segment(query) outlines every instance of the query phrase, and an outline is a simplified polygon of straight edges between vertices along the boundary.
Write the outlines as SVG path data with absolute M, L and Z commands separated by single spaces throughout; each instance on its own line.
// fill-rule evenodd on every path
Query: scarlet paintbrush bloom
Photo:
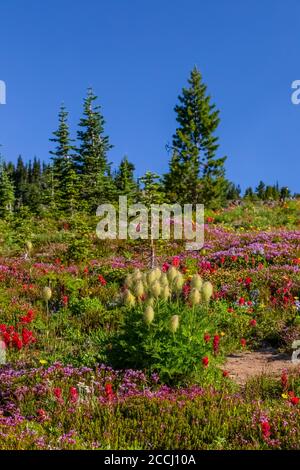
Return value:
M 55 387 L 57 388 L 54 388 L 53 392 L 55 397 L 59 399 L 62 397 L 62 389 L 59 387 Z
M 108 399 L 108 400 L 112 400 L 114 397 L 115 396 L 113 390 L 112 385 L 113 384 L 109 383 L 105 385 L 105 392 Z
M 290 402 L 294 405 L 298 405 L 300 398 L 295 396 L 293 396 L 292 398 L 291 396 Z
M 78 401 L 78 397 L 79 397 L 77 389 L 74 387 L 70 387 L 69 390 L 69 399 L 71 403 L 76 403 Z
M 211 337 L 210 336 L 208 333 L 205 333 L 204 336 L 204 340 L 207 344 L 209 342 Z
M 34 317 L 34 313 L 32 309 L 28 310 L 27 315 L 20 318 L 21 323 L 23 324 L 27 324 L 32 322 Z
M 258 324 L 257 323 L 255 319 L 251 319 L 249 323 L 250 326 L 254 327 Z
M 227 370 L 223 370 L 223 377 L 228 377 L 229 373 Z
M 163 272 L 167 272 L 169 268 L 170 267 L 168 263 L 164 263 L 162 266 L 162 270 Z
M 68 304 L 69 299 L 67 295 L 64 295 L 62 298 L 62 304 L 65 306 L 69 305 Z
M 108 283 L 107 282 L 104 277 L 100 274 L 98 277 L 98 279 L 101 285 L 104 286 Z
M 246 346 L 246 339 L 242 338 L 241 337 L 240 343 L 243 348 Z
M 36 342 L 36 340 L 33 335 L 32 331 L 30 331 L 25 328 L 23 328 L 22 332 L 22 336 L 23 344 L 25 345 Z
M 219 345 L 220 339 L 219 335 L 215 335 L 213 339 L 213 348 L 214 354 L 218 354 L 217 353 L 219 349 Z
M 209 358 L 206 356 L 202 358 L 202 364 L 205 366 L 203 367 L 207 367 L 209 363 Z
M 177 256 L 175 256 L 172 260 L 172 266 L 177 267 L 179 267 L 180 263 L 180 258 Z
M 261 424 L 261 428 L 262 434 L 264 438 L 269 438 L 271 434 L 271 428 L 269 422 L 266 420 L 264 420 Z
M 245 304 L 245 300 L 242 296 L 238 301 L 239 305 L 244 305 Z
M 45 410 L 41 409 L 38 409 L 37 412 L 38 420 L 39 422 L 43 422 L 49 419 L 49 417 Z
M 22 348 L 23 344 L 21 338 L 20 338 L 18 333 L 14 333 L 12 337 L 12 342 L 13 346 L 17 348 L 19 351 Z
M 53 393 L 58 403 L 62 404 L 64 401 L 62 395 L 62 389 L 60 387 L 56 387 L 53 389 Z

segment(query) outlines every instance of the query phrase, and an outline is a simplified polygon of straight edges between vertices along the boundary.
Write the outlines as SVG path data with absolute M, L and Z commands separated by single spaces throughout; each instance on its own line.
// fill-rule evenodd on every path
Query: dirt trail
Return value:
M 253 352 L 244 352 L 233 354 L 228 357 L 224 367 L 229 373 L 229 377 L 236 381 L 238 383 L 242 385 L 250 378 L 264 374 L 270 374 L 276 376 L 280 376 L 283 369 L 300 371 L 300 364 L 296 365 L 292 363 L 290 355 L 279 353 L 275 349 L 267 348 Z

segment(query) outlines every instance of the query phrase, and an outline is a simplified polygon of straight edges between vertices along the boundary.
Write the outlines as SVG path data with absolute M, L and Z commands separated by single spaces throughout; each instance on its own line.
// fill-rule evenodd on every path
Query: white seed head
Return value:
M 189 301 L 190 301 L 192 305 L 198 305 L 200 303 L 201 299 L 201 294 L 198 289 L 194 288 L 193 288 L 190 293 L 189 296 Z
M 200 274 L 195 274 L 192 279 L 191 282 L 191 287 L 200 290 L 202 287 L 203 283 L 202 278 L 198 275 Z
M 156 270 L 153 270 L 149 271 L 147 276 L 148 284 L 150 285 L 154 283 L 157 279 L 157 275 L 155 271 Z
M 175 333 L 177 330 L 179 326 L 179 316 L 177 315 L 173 315 L 170 320 L 170 329 L 172 333 Z
M 32 242 L 30 241 L 26 241 L 26 247 L 28 252 L 30 252 L 32 250 L 33 246 Z
M 167 273 L 168 280 L 171 282 L 175 279 L 178 274 L 178 273 L 177 269 L 173 266 L 170 268 L 169 269 Z
M 183 276 L 179 273 L 176 277 L 173 282 L 173 288 L 176 293 L 181 293 L 184 282 Z
M 133 307 L 134 306 L 136 301 L 134 295 L 128 290 L 126 290 L 124 296 L 124 304 L 129 307 Z
M 209 302 L 211 297 L 213 293 L 213 285 L 208 281 L 207 281 L 203 283 L 202 288 L 202 295 L 205 302 Z
M 134 288 L 134 292 L 135 296 L 139 298 L 143 296 L 145 292 L 144 286 L 142 282 L 140 281 L 138 281 L 135 286 Z
M 159 280 L 161 286 L 164 287 L 169 285 L 169 283 L 167 275 L 164 273 L 163 272 Z
M 46 302 L 50 300 L 52 296 L 52 292 L 51 288 L 46 286 L 46 287 L 43 288 L 42 295 L 43 298 Z
M 148 305 L 145 310 L 144 315 L 144 319 L 147 324 L 151 324 L 154 319 L 154 311 L 152 306 Z
M 160 296 L 161 292 L 161 288 L 160 284 L 157 280 L 151 285 L 150 290 L 152 294 L 156 299 Z
M 170 298 L 171 294 L 170 290 L 168 286 L 165 286 L 162 288 L 161 297 L 163 300 L 168 300 Z

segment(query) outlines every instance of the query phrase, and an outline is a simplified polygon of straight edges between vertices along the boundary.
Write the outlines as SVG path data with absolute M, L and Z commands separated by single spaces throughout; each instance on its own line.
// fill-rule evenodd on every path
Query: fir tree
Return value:
M 260 181 L 256 189 L 256 192 L 257 196 L 260 200 L 264 200 L 265 198 L 265 193 L 266 187 L 264 182 L 262 181 Z
M 118 170 L 115 176 L 115 183 L 118 196 L 119 195 L 126 195 L 129 202 L 134 200 L 136 197 L 138 188 L 137 183 L 134 178 L 134 174 L 135 168 L 133 164 L 129 162 L 127 156 L 125 156 L 120 163 Z
M 207 87 L 202 81 L 202 76 L 198 70 L 194 67 L 188 80 L 189 88 L 183 88 L 179 101 L 175 108 L 179 125 L 173 138 L 172 149 L 172 158 L 170 162 L 170 172 L 164 177 L 165 187 L 171 201 L 185 203 L 194 203 L 201 202 L 211 206 L 219 205 L 226 195 L 227 183 L 224 177 L 224 164 L 226 157 L 216 159 L 216 154 L 218 147 L 218 139 L 214 134 L 220 122 L 219 112 L 211 102 L 211 98 L 207 93 Z
M 75 148 L 70 137 L 68 121 L 68 113 L 64 105 L 61 105 L 59 113 L 59 125 L 57 130 L 53 133 L 54 137 L 49 140 L 57 144 L 55 150 L 49 152 L 54 156 L 52 157 L 53 163 L 54 193 L 54 200 L 57 207 L 62 210 L 66 210 L 73 213 L 76 207 L 78 195 L 77 188 L 77 177 L 74 162 L 74 153 Z
M 0 160 L 0 215 L 5 218 L 12 214 L 14 205 L 15 198 L 14 191 L 14 187 L 10 176 L 2 160 L 0 155 L 1 162 Z
M 80 144 L 76 158 L 76 165 L 77 171 L 80 177 L 80 198 L 86 202 L 90 210 L 94 211 L 97 205 L 107 200 L 112 197 L 114 190 L 114 186 L 110 171 L 110 165 L 107 160 L 107 153 L 112 147 L 109 142 L 109 138 L 104 135 L 104 126 L 105 122 L 100 110 L 100 106 L 95 106 L 96 97 L 90 88 L 84 101 L 84 107 L 83 116 L 78 125 L 83 129 L 78 131 L 78 139 Z

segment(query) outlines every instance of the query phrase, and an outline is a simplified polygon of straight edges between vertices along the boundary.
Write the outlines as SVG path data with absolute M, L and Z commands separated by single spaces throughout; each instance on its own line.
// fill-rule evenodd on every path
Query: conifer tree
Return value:
M 118 170 L 115 176 L 115 180 L 116 190 L 118 195 L 126 195 L 129 202 L 134 200 L 136 198 L 138 187 L 137 183 L 134 178 L 134 172 L 135 168 L 133 164 L 129 162 L 127 156 L 125 156 L 120 163 Z
M 13 176 L 15 191 L 16 204 L 16 208 L 19 209 L 24 203 L 24 197 L 26 189 L 27 179 L 27 169 L 25 164 L 24 163 L 21 155 L 19 155 Z
M 76 158 L 76 166 L 77 172 L 80 177 L 80 199 L 87 202 L 88 208 L 92 211 L 96 210 L 97 205 L 107 200 L 111 199 L 114 191 L 114 185 L 110 170 L 110 165 L 107 160 L 107 153 L 112 147 L 109 142 L 109 137 L 104 135 L 104 126 L 105 122 L 100 110 L 100 106 L 94 105 L 98 97 L 89 88 L 84 104 L 83 116 L 79 123 L 80 129 L 77 134 L 80 144 Z
M 53 163 L 54 193 L 54 200 L 57 207 L 62 210 L 66 210 L 73 213 L 76 207 L 78 195 L 77 184 L 77 177 L 74 162 L 74 152 L 75 148 L 70 137 L 68 121 L 68 113 L 64 105 L 61 105 L 59 113 L 59 125 L 57 130 L 53 133 L 54 137 L 49 140 L 55 142 L 56 146 L 55 150 L 49 152 L 54 156 L 52 157 Z
M 212 206 L 218 206 L 226 196 L 227 184 L 224 175 L 224 163 L 227 157 L 215 158 L 218 147 L 218 139 L 214 134 L 220 122 L 219 112 L 211 102 L 211 98 L 207 93 L 207 87 L 202 81 L 202 77 L 198 69 L 194 67 L 188 81 L 190 87 L 182 89 L 182 95 L 178 97 L 180 103 L 174 106 L 179 126 L 176 130 L 171 147 L 172 153 L 169 172 L 164 179 L 165 187 L 171 202 L 190 203 L 200 202 Z
M 5 218 L 12 214 L 13 211 L 15 198 L 14 193 L 14 187 L 10 176 L 4 164 L 1 155 L 0 157 L 1 161 L 0 162 L 0 215 Z

